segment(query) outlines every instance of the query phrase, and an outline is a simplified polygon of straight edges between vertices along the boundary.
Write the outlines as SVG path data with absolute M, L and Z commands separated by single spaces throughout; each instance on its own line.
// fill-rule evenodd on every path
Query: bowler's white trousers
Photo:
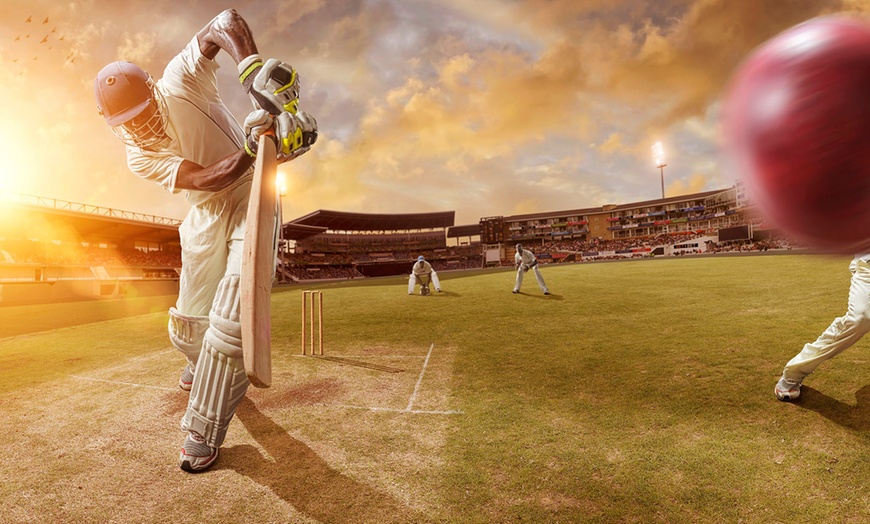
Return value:
M 529 270 L 533 270 L 539 287 L 544 293 L 548 293 L 548 289 L 542 276 L 539 270 L 539 265 L 541 264 L 537 264 Z M 520 291 L 523 280 L 524 272 L 521 264 L 517 271 L 516 280 L 514 290 L 516 291 Z
M 851 346 L 863 337 L 870 329 L 870 266 L 866 260 L 856 257 L 849 265 L 852 275 L 849 293 L 847 310 L 844 315 L 835 319 L 832 323 L 814 342 L 805 344 L 802 350 L 786 364 L 782 375 L 789 381 L 801 382 L 822 363 L 832 358 Z
M 425 274 L 416 275 L 416 274 L 412 272 L 409 277 L 408 292 L 410 294 L 414 292 L 416 284 L 419 282 L 422 285 L 429 285 L 429 279 L 434 286 L 436 291 L 441 288 L 437 274 L 434 270 L 428 275 L 432 278 L 427 278 Z

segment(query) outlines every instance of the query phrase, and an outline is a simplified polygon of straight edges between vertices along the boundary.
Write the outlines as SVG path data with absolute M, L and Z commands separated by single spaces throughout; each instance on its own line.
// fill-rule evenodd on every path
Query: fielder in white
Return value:
M 793 401 L 799 398 L 801 385 L 804 379 L 813 372 L 822 363 L 836 356 L 860 340 L 870 329 L 870 258 L 870 254 L 856 256 L 850 263 L 851 279 L 847 308 L 843 316 L 835 318 L 831 324 L 814 342 L 805 344 L 801 351 L 785 365 L 782 376 L 775 387 L 776 397 L 782 401 Z
M 408 290 L 408 295 L 413 295 L 416 284 L 419 282 L 421 286 L 421 294 L 427 295 L 430 282 L 435 286 L 436 292 L 441 292 L 441 288 L 437 273 L 432 267 L 430 263 L 421 255 L 413 265 L 409 279 Z
M 515 263 L 517 267 L 516 281 L 512 293 L 519 293 L 522 285 L 524 273 L 530 270 L 533 270 L 538 284 L 544 295 L 550 295 L 542 275 L 539 269 L 539 265 L 536 256 L 530 251 L 524 248 L 520 243 L 516 245 Z
M 224 11 L 208 23 L 166 67 L 160 80 L 155 82 L 148 73 L 130 62 L 113 62 L 100 71 L 94 83 L 99 112 L 126 147 L 128 168 L 137 176 L 157 183 L 173 194 L 183 191 L 191 207 L 179 230 L 182 252 L 182 266 L 177 303 L 169 312 L 169 340 L 188 360 L 179 380 L 180 388 L 191 391 L 188 407 L 180 425 L 187 433 L 179 457 L 180 468 L 192 472 L 202 471 L 214 463 L 230 422 L 249 385 L 244 368 L 241 343 L 239 282 L 246 214 L 259 138 L 266 130 L 275 130 L 279 164 L 305 153 L 317 137 L 316 121 L 298 109 L 299 79 L 291 66 L 274 59 L 262 61 L 247 23 L 233 10 Z M 248 115 L 243 130 L 219 97 L 215 56 L 224 49 L 238 65 L 239 79 L 257 108 Z

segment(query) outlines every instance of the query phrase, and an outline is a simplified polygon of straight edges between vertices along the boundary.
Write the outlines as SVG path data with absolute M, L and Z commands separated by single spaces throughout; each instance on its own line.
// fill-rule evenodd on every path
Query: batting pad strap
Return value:
M 195 364 L 200 353 L 204 336 L 209 326 L 209 318 L 205 316 L 197 316 L 185 315 L 179 312 L 175 307 L 170 307 L 169 314 L 168 330 L 171 343 L 185 355 L 190 362 Z

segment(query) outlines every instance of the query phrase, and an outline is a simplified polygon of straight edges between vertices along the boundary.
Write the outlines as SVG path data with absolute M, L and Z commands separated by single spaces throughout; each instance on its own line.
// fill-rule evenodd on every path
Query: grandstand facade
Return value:
M 578 260 L 584 257 L 597 256 L 602 252 L 613 254 L 651 253 L 670 254 L 690 249 L 694 252 L 704 252 L 708 243 L 717 243 L 719 230 L 758 221 L 752 208 L 746 199 L 744 186 L 739 182 L 733 187 L 693 194 L 625 204 L 610 204 L 589 208 L 481 218 L 478 227 L 481 241 L 485 246 L 486 260 L 489 265 L 509 263 L 513 254 L 513 245 L 519 243 L 539 246 L 544 259 L 565 260 Z M 687 238 L 695 239 L 705 237 L 699 242 L 683 245 Z
M 626 204 L 609 204 L 598 207 L 507 216 L 487 217 L 480 220 L 478 230 L 488 264 L 509 264 L 512 258 L 514 244 L 521 243 L 538 246 L 539 258 L 570 261 L 592 258 L 618 258 L 631 255 L 697 253 L 706 252 L 710 245 L 719 243 L 719 231 L 745 226 L 746 233 L 738 240 L 752 240 L 754 227 L 761 232 L 764 228 L 755 209 L 747 199 L 744 185 L 739 182 L 730 188 Z
M 540 243 L 563 238 L 585 240 L 593 239 L 614 240 L 694 232 L 707 232 L 714 233 L 719 229 L 738 224 L 743 220 L 743 211 L 747 206 L 742 184 L 731 188 L 669 198 L 618 205 L 604 205 L 600 207 L 500 217 L 503 225 L 502 237 L 509 243 L 536 241 Z

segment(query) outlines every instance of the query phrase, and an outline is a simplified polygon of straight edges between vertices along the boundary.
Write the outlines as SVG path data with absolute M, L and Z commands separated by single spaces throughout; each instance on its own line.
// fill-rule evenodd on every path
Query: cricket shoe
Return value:
M 775 392 L 777 399 L 784 402 L 793 401 L 797 400 L 800 396 L 800 392 L 801 382 L 787 381 L 783 376 L 776 385 Z
M 179 460 L 179 465 L 181 469 L 188 472 L 195 473 L 203 471 L 214 463 L 218 455 L 218 448 L 209 446 L 203 437 L 196 433 L 191 431 L 188 434 L 181 448 Z
M 182 390 L 186 391 L 190 391 L 192 389 L 192 385 L 194 378 L 194 371 L 191 365 L 189 363 L 183 370 L 180 376 L 179 381 L 179 386 Z

